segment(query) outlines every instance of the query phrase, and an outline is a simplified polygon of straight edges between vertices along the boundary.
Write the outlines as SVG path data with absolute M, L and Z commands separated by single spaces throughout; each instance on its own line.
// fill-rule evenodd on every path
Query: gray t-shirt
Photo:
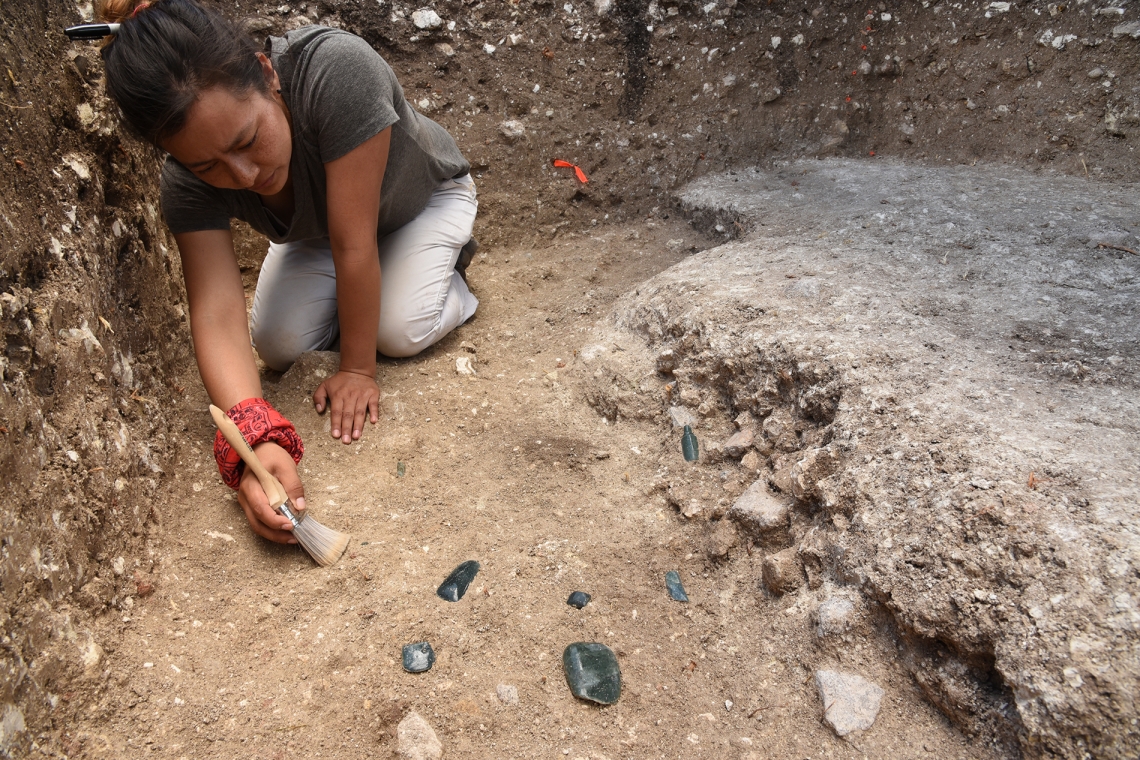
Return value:
M 251 191 L 219 189 L 206 184 L 169 155 L 164 163 L 161 185 L 162 211 L 172 233 L 229 228 L 231 218 L 241 219 L 276 243 L 327 237 L 328 231 L 325 163 L 340 158 L 391 125 L 392 133 L 379 210 L 378 237 L 384 237 L 418 216 L 441 181 L 466 174 L 470 168 L 453 139 L 440 125 L 415 111 L 406 100 L 392 69 L 365 41 L 348 32 L 313 25 L 288 33 L 285 38 L 269 38 L 270 58 L 280 78 L 282 93 L 292 117 L 292 155 L 290 166 L 293 181 L 294 211 L 291 224 L 285 225 L 263 206 L 259 195 Z

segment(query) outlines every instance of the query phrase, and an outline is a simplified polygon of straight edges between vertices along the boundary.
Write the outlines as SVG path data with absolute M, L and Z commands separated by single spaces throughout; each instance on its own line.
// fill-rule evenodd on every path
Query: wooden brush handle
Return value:
M 288 494 L 275 476 L 270 473 L 260 461 L 256 454 L 245 440 L 237 426 L 223 410 L 211 404 L 210 412 L 215 424 L 227 441 L 258 479 L 269 501 L 270 506 L 275 509 L 288 500 Z

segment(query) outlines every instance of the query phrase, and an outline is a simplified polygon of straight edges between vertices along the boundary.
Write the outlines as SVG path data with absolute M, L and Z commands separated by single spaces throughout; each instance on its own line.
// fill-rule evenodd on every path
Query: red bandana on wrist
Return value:
M 251 398 L 239 402 L 226 413 L 236 425 L 251 448 L 263 442 L 273 442 L 285 449 L 298 464 L 304 453 L 303 444 L 293 425 L 263 398 Z M 245 464 L 218 430 L 214 444 L 214 455 L 224 482 L 233 489 L 238 489 Z

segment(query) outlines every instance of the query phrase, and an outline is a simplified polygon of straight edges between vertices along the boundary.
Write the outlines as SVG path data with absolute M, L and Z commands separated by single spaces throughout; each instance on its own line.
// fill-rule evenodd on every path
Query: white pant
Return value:
M 469 175 L 441 183 L 417 218 L 379 241 L 381 273 L 380 316 L 376 350 L 389 357 L 411 357 L 433 344 L 475 314 L 478 302 L 454 268 L 461 248 L 470 239 L 478 204 L 474 184 Z M 269 367 L 283 372 L 305 351 L 328 349 L 339 334 L 336 297 L 336 277 L 329 238 L 281 244 L 271 244 L 258 279 L 251 314 L 251 332 L 257 352 Z

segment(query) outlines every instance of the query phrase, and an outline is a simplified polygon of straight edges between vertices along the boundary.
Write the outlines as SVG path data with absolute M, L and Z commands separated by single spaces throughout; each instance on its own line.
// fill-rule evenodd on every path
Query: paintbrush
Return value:
M 225 438 L 258 479 L 269 501 L 270 506 L 292 522 L 294 535 L 300 544 L 321 567 L 336 563 L 348 547 L 350 536 L 326 527 L 307 515 L 307 511 L 297 511 L 281 483 L 264 466 L 242 435 L 235 423 L 219 408 L 211 404 L 210 411 L 214 422 Z

